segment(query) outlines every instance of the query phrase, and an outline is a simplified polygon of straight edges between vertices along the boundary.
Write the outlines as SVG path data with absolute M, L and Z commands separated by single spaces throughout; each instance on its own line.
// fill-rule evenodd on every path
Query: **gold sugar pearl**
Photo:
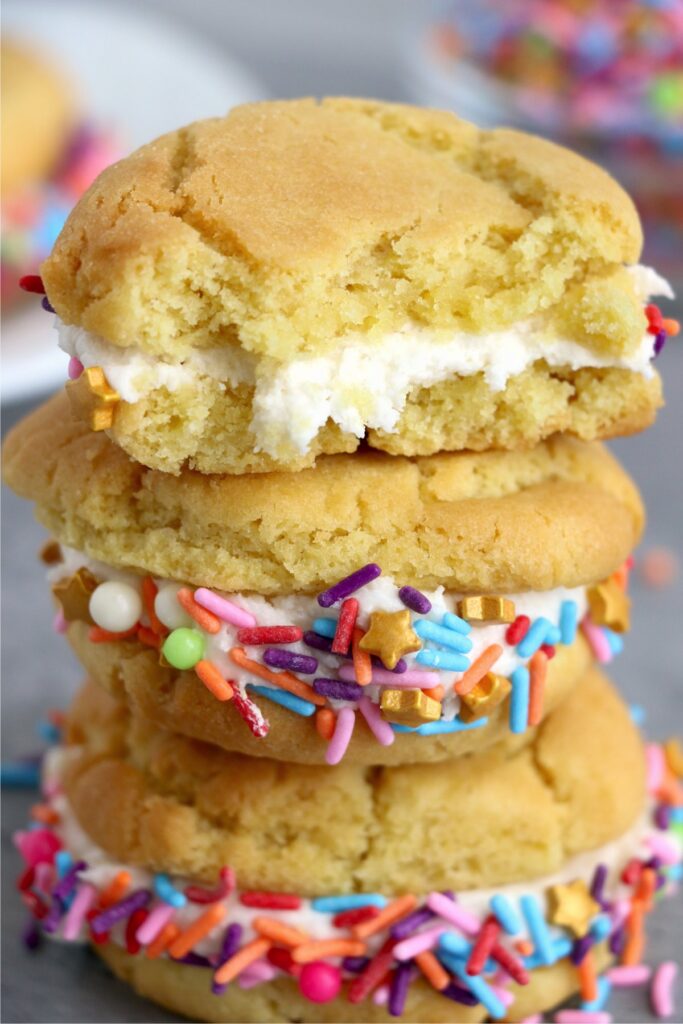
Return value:
M 52 592 L 62 609 L 64 619 L 68 622 L 79 621 L 94 624 L 89 609 L 90 596 L 97 586 L 97 579 L 85 568 L 80 568 L 73 575 L 60 581 L 52 586 Z
M 58 564 L 62 561 L 62 553 L 60 544 L 54 540 L 49 540 L 40 548 L 39 557 L 43 564 L 51 566 Z
M 549 919 L 552 923 L 569 929 L 578 939 L 585 936 L 595 915 L 600 912 L 600 905 L 593 899 L 585 882 L 581 879 L 577 879 L 568 884 L 559 884 L 548 888 Z
M 513 601 L 505 597 L 493 595 L 468 596 L 458 602 L 457 611 L 459 616 L 469 622 L 484 624 L 503 623 L 512 623 L 516 616 L 515 605 Z
M 472 690 L 460 697 L 461 702 L 459 717 L 465 722 L 471 722 L 487 715 L 506 699 L 510 693 L 512 688 L 509 679 L 504 676 L 488 672 Z
M 374 611 L 370 616 L 370 627 L 359 642 L 359 648 L 363 651 L 378 656 L 387 669 L 393 669 L 404 654 L 420 651 L 422 645 L 420 639 L 412 628 L 410 611 L 408 609 L 394 612 Z
M 115 409 L 120 401 L 120 396 L 108 383 L 101 367 L 93 366 L 84 369 L 79 377 L 66 383 L 66 390 L 72 410 L 77 417 L 86 423 L 94 431 L 102 431 L 110 428 L 113 423 Z
M 428 722 L 438 721 L 441 716 L 441 703 L 430 697 L 421 690 L 385 689 L 381 696 L 381 710 L 384 716 L 388 721 L 413 727 L 417 727 Z
M 610 579 L 602 582 L 588 589 L 587 596 L 591 618 L 595 625 L 607 627 L 618 633 L 626 632 L 630 627 L 630 599 L 614 580 Z

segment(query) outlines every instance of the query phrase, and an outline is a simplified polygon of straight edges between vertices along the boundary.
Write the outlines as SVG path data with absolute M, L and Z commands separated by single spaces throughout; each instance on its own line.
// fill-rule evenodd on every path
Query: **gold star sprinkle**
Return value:
M 457 611 L 459 616 L 468 621 L 482 624 L 497 623 L 512 623 L 516 616 L 514 601 L 504 597 L 491 595 L 481 595 L 463 598 L 458 604 Z
M 54 584 L 52 588 L 52 593 L 61 606 L 64 617 L 67 622 L 80 621 L 94 624 L 89 611 L 90 596 L 98 584 L 94 576 L 86 568 L 80 568 L 73 575 Z
M 600 905 L 593 899 L 585 882 L 581 879 L 577 879 L 567 885 L 559 884 L 548 888 L 549 910 L 549 918 L 552 923 L 569 929 L 578 938 L 582 938 L 587 934 L 592 919 L 601 909 Z
M 368 653 L 377 655 L 387 669 L 393 669 L 404 654 L 415 652 L 421 649 L 421 641 L 412 628 L 410 611 L 406 610 L 391 612 L 376 611 L 370 614 L 370 627 L 359 642 L 359 648 Z
M 675 737 L 670 737 L 664 744 L 664 750 L 666 763 L 672 773 L 678 777 L 683 777 L 683 746 L 680 740 Z
M 606 580 L 588 590 L 587 597 L 592 621 L 599 626 L 605 626 L 619 633 L 626 632 L 630 626 L 629 612 L 630 604 L 629 599 L 622 589 L 612 580 Z
M 90 429 L 97 431 L 109 429 L 113 423 L 115 409 L 120 400 L 120 396 L 108 383 L 101 367 L 93 366 L 84 369 L 79 377 L 66 383 L 67 394 L 74 414 L 89 425 Z
M 472 690 L 461 696 L 461 704 L 459 716 L 463 721 L 468 722 L 474 721 L 488 714 L 508 696 L 512 688 L 509 680 L 504 676 L 488 672 Z
M 40 560 L 46 565 L 54 565 L 60 563 L 62 560 L 61 546 L 56 540 L 49 540 L 43 545 L 39 553 Z
M 439 720 L 441 716 L 441 703 L 419 690 L 385 689 L 381 696 L 381 710 L 385 718 L 389 721 L 413 727 L 417 727 L 425 723 Z

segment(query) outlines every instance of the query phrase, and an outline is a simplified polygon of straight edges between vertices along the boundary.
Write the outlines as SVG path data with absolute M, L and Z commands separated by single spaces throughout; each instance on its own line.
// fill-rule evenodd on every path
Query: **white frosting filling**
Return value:
M 337 617 L 338 608 L 322 609 L 313 595 L 299 595 L 265 598 L 256 594 L 221 594 L 252 614 L 259 626 L 286 625 L 299 626 L 304 632 L 311 629 L 314 619 Z M 527 615 L 532 622 L 541 615 L 554 624 L 558 623 L 563 601 L 574 601 L 577 605 L 577 620 L 581 621 L 588 608 L 585 586 L 506 595 L 515 603 L 516 615 Z M 228 653 L 231 648 L 241 645 L 237 637 L 238 627 L 223 622 L 218 632 L 213 635 L 202 631 L 206 643 L 205 658 L 213 662 L 224 677 L 236 682 L 243 691 L 249 682 L 268 687 L 267 682 L 257 678 L 234 663 Z M 116 580 L 140 587 L 141 576 L 115 569 L 76 550 L 62 545 L 63 561 L 47 571 L 50 584 L 69 577 L 80 568 L 87 568 L 99 581 Z M 359 626 L 367 628 L 372 611 L 397 611 L 406 609 L 398 596 L 399 584 L 390 576 L 382 575 L 356 592 L 354 596 L 359 602 Z M 491 644 L 500 643 L 504 651 L 492 670 L 508 677 L 516 668 L 527 663 L 504 639 L 507 624 L 473 626 L 468 636 L 474 646 L 467 654 L 471 664 Z M 442 717 L 449 721 L 456 716 L 460 702 L 452 688 L 464 673 L 430 668 L 416 661 L 414 655 L 408 654 L 404 656 L 409 671 L 434 672 L 445 691 Z M 316 676 L 336 676 L 343 659 L 298 642 L 286 645 L 286 651 L 316 657 L 319 663 Z M 432 610 L 424 617 L 439 623 L 446 612 L 454 612 L 461 596 L 440 587 L 433 591 L 423 591 L 432 603 Z M 364 688 L 364 694 L 377 704 L 380 700 L 380 686 L 371 685 Z M 245 646 L 248 657 L 260 661 L 264 648 Z M 160 589 L 170 582 L 156 577 L 155 582 Z M 334 708 L 346 702 L 330 701 Z M 315 676 L 303 676 L 311 682 Z M 413 619 L 423 618 L 413 612 Z M 396 680 L 400 684 L 401 675 L 397 673 Z
M 526 894 L 537 895 L 545 911 L 548 887 L 581 878 L 589 885 L 597 865 L 604 864 L 609 868 L 604 890 L 605 898 L 616 899 L 627 896 L 631 891 L 620 882 L 619 875 L 629 858 L 648 854 L 647 837 L 655 832 L 650 823 L 649 808 L 626 833 L 600 848 L 583 853 L 568 860 L 559 871 L 528 881 L 492 888 L 457 891 L 458 904 L 483 918 L 488 911 L 491 897 L 497 893 L 505 895 L 516 908 L 520 897 Z M 78 755 L 78 748 L 54 748 L 47 753 L 44 769 L 45 787 L 56 791 L 49 801 L 61 818 L 54 830 L 75 860 L 84 859 L 89 867 L 79 875 L 82 882 L 90 882 L 98 888 L 105 888 L 121 869 L 131 872 L 132 888 L 151 888 L 154 875 L 148 871 L 118 862 L 93 842 L 79 824 L 66 796 L 59 791 L 60 778 L 68 759 Z M 237 894 L 233 893 L 225 902 L 228 912 L 222 923 L 195 947 L 195 952 L 205 956 L 218 952 L 225 925 L 238 922 L 245 930 L 242 941 L 248 941 L 255 936 L 250 924 L 255 916 L 265 913 L 287 924 L 303 930 L 315 939 L 340 938 L 340 932 L 332 924 L 333 915 L 315 910 L 308 899 L 303 899 L 300 909 L 283 911 L 253 909 L 240 903 Z M 183 928 L 205 911 L 205 906 L 189 903 L 175 912 L 174 921 Z M 125 946 L 123 923 L 112 928 L 111 941 Z M 175 876 L 170 879 L 175 887 L 182 890 L 192 880 Z M 379 936 L 369 942 L 371 953 L 381 942 L 383 937 Z M 522 928 L 518 938 L 528 938 L 521 914 Z
M 87 366 L 101 365 L 107 380 L 125 402 L 134 403 L 161 387 L 173 392 L 193 386 L 200 377 L 208 377 L 233 388 L 242 382 L 255 386 L 252 426 L 256 450 L 275 456 L 284 446 L 305 454 L 321 427 L 331 420 L 345 432 L 362 438 L 369 427 L 393 433 L 411 391 L 455 377 L 483 373 L 490 390 L 503 391 L 508 380 L 541 359 L 551 366 L 571 369 L 616 367 L 651 376 L 654 338 L 647 332 L 634 352 L 624 357 L 598 353 L 572 340 L 553 337 L 541 317 L 524 321 L 507 330 L 480 334 L 457 333 L 446 339 L 425 328 L 411 324 L 370 344 L 362 333 L 346 335 L 325 355 L 298 358 L 288 363 L 265 362 L 256 371 L 257 359 L 236 346 L 191 351 L 180 363 L 150 356 L 137 347 L 120 348 L 76 326 L 56 322 L 60 348 Z M 638 296 L 644 301 L 651 295 L 674 296 L 669 284 L 651 268 L 640 266 L 630 267 Z

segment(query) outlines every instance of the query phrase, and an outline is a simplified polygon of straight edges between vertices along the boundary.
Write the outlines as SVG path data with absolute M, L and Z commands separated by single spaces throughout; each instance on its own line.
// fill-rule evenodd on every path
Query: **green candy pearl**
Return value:
M 162 653 L 169 664 L 177 669 L 184 670 L 193 668 L 204 656 L 205 644 L 202 634 L 193 628 L 182 627 L 174 630 L 167 636 L 162 648 Z

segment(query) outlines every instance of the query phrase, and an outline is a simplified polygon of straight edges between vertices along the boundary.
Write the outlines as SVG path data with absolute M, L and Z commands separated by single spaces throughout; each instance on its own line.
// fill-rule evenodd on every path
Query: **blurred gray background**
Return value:
M 405 0 L 219 0 L 141 0 L 131 4 L 117 0 L 117 8 L 149 9 L 180 26 L 214 51 L 222 48 L 262 81 L 269 96 L 282 97 L 339 93 L 401 100 L 410 99 L 402 56 L 425 6 Z M 52 605 L 36 555 L 45 535 L 32 519 L 31 509 L 3 488 L 2 519 L 2 736 L 4 761 L 40 749 L 34 726 L 48 708 L 64 706 L 79 682 L 79 670 L 64 641 L 51 632 Z M 34 958 L 23 950 L 18 937 L 25 917 L 12 886 L 19 862 L 9 839 L 14 829 L 23 825 L 33 794 L 24 790 L 3 792 L 3 1021 L 161 1021 L 173 1019 L 112 979 L 92 954 L 50 945 Z M 613 672 L 627 699 L 647 709 L 647 731 L 661 739 L 682 728 L 683 587 L 680 575 L 673 586 L 663 589 L 646 588 L 635 572 L 633 590 L 635 627 Z M 683 339 L 670 343 L 660 363 L 668 401 L 655 426 L 645 434 L 613 443 L 612 447 L 638 482 L 648 506 L 648 525 L 641 551 L 660 545 L 682 554 Z M 681 952 L 683 935 L 680 906 L 675 899 L 662 907 L 652 924 L 648 959 L 653 963 Z M 644 995 L 640 991 L 622 993 L 611 1009 L 619 1022 L 652 1020 Z M 41 399 L 2 407 L 3 432 L 8 429 Z M 667 305 L 668 313 L 681 317 L 681 309 Z M 51 4 L 58 19 L 60 3 Z

